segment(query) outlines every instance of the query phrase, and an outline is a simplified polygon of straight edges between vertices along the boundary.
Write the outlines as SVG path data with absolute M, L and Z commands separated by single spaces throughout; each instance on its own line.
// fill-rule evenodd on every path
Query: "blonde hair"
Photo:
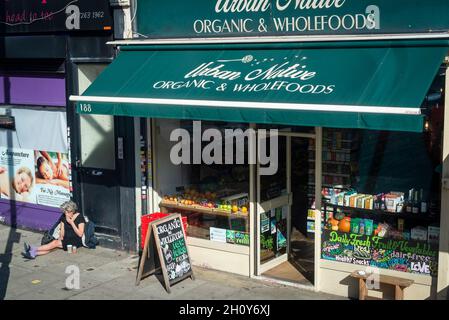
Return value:
M 30 190 L 33 186 L 34 180 L 32 173 L 30 169 L 26 167 L 22 167 L 17 170 L 16 175 L 19 175 L 23 173 L 27 174 L 30 178 L 31 182 L 30 186 Z M 14 181 L 14 178 L 12 181 L 12 186 L 15 191 L 20 194 L 16 188 Z

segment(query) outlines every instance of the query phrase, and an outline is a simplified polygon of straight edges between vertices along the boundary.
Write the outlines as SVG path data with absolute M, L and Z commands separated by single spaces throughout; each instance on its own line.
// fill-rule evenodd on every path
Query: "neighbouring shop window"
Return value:
M 201 135 L 213 132 L 215 137 L 197 144 L 198 140 L 194 139 L 194 122 L 190 121 L 168 120 L 155 120 L 156 142 L 155 148 L 157 189 L 160 199 L 159 206 L 162 211 L 181 213 L 188 221 L 187 236 L 224 243 L 249 246 L 249 176 L 248 153 L 248 140 L 239 136 L 238 140 L 241 148 L 236 147 L 237 143 L 233 143 L 226 139 L 226 132 L 240 130 L 234 132 L 244 132 L 249 126 L 214 122 L 201 122 Z M 190 138 L 186 146 L 190 153 L 187 163 L 176 164 L 171 157 L 171 153 L 180 140 L 170 141 L 170 136 L 176 129 L 182 129 Z M 209 165 L 203 156 L 200 163 L 194 158 L 203 155 L 211 141 L 219 143 L 222 156 L 222 163 L 220 164 L 215 161 Z M 232 164 L 225 164 L 226 143 L 233 147 Z M 217 150 L 210 153 L 218 158 Z M 238 163 L 237 158 L 244 159 L 244 163 Z
M 31 107 L 30 108 L 6 106 L 0 109 L 0 116 L 14 117 L 15 121 L 15 130 L 0 129 L 0 199 L 11 200 L 52 207 L 58 207 L 65 201 L 69 200 L 71 195 L 70 184 L 70 163 L 68 156 L 66 112 L 44 110 L 43 108 Z

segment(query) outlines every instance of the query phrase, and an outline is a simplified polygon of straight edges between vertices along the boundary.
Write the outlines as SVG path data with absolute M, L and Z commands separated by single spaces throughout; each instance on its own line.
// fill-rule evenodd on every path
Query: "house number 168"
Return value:
M 91 104 L 81 104 L 80 107 L 81 111 L 84 112 L 88 113 L 92 112 L 92 109 Z

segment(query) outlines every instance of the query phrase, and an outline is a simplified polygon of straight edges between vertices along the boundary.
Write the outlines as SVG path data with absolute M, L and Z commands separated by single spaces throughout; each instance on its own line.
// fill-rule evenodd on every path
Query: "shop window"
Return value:
M 213 130 L 219 137 L 217 141 L 221 146 L 222 164 L 216 163 L 206 164 L 203 156 L 198 164 L 198 156 L 206 149 L 210 142 L 203 142 L 198 144 L 194 137 L 193 121 L 165 120 L 157 120 L 155 128 L 156 134 L 155 154 L 156 162 L 157 191 L 160 199 L 158 204 L 163 212 L 180 213 L 188 220 L 187 236 L 225 243 L 249 246 L 249 166 L 246 160 L 242 164 L 237 164 L 237 158 L 248 159 L 248 139 L 239 140 L 242 148 L 233 147 L 232 164 L 225 164 L 225 158 L 226 144 L 231 145 L 225 134 L 226 130 L 239 130 L 243 132 L 249 127 L 245 125 L 239 126 L 232 124 L 205 122 L 201 122 L 201 133 L 204 134 L 208 130 Z M 173 147 L 179 143 L 170 141 L 170 135 L 177 129 L 181 129 L 191 137 L 186 146 L 190 153 L 188 161 L 178 164 L 170 158 Z M 214 152 L 210 153 L 215 156 Z
M 81 137 L 81 162 L 84 167 L 93 168 L 97 168 L 115 170 L 115 144 L 114 121 L 114 117 L 106 115 L 80 115 L 80 126 L 82 134 Z
M 115 170 L 115 142 L 114 117 L 107 115 L 80 115 L 80 132 L 84 132 L 81 136 L 81 162 L 84 167 Z M 85 64 L 78 65 L 78 82 L 80 94 L 82 94 L 104 69 L 107 65 Z
M 322 177 L 324 204 L 323 208 L 324 228 L 322 239 L 322 258 L 329 260 L 385 269 L 435 276 L 437 272 L 440 210 L 441 157 L 440 138 L 443 130 L 434 123 L 424 133 L 415 133 L 383 131 L 325 129 L 323 133 L 323 173 Z
M 275 129 L 280 131 L 281 132 L 303 133 L 306 134 L 314 134 L 315 132 L 315 127 L 311 126 L 291 126 L 285 125 L 265 124 L 257 124 L 257 129 L 267 129 L 267 130 L 271 129 Z
M 0 178 L 2 186 L 0 194 L 0 200 L 12 200 L 22 203 L 30 203 L 34 205 L 57 208 L 71 197 L 69 177 L 70 177 L 70 166 L 67 141 L 67 125 L 65 112 L 32 106 L 3 106 L 0 110 Z
M 44 107 L 24 106 L 2 106 L 0 109 L 0 147 L 5 147 L 19 149 L 46 150 L 67 153 L 68 149 L 67 140 L 67 126 L 66 113 L 62 111 L 52 110 Z

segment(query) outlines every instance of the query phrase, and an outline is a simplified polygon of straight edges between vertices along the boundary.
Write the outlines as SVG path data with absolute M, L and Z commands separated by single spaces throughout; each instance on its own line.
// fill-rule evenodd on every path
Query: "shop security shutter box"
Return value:
M 110 0 L 110 6 L 113 7 L 129 7 L 130 5 L 130 0 Z
M 15 118 L 12 116 L 4 115 L 0 115 L 0 129 L 14 130 L 16 129 L 15 124 Z

